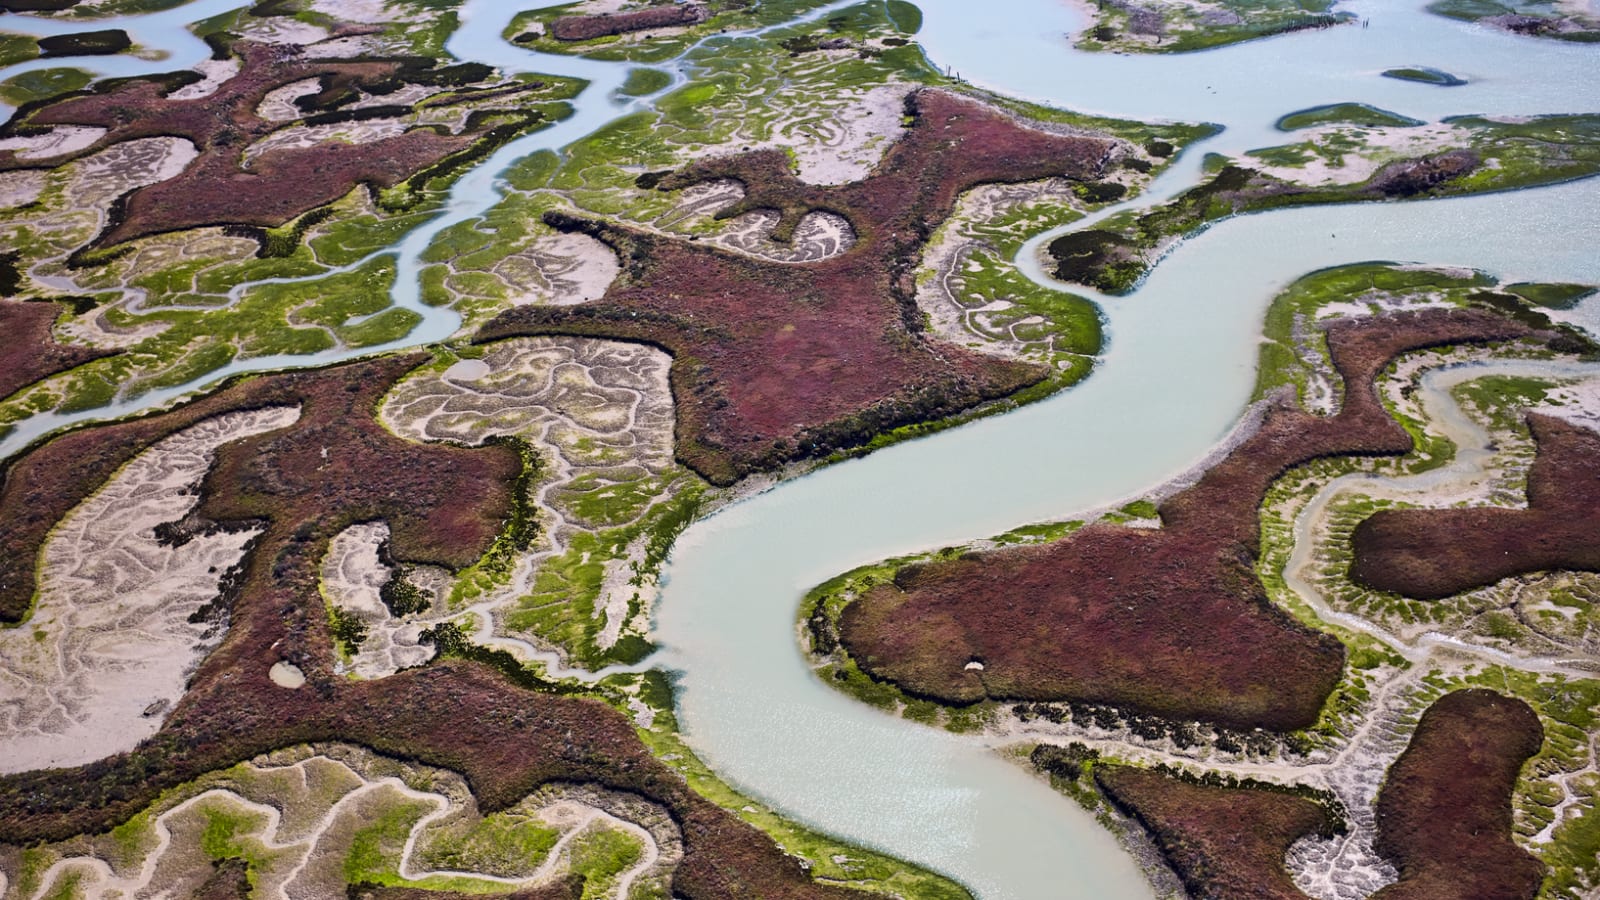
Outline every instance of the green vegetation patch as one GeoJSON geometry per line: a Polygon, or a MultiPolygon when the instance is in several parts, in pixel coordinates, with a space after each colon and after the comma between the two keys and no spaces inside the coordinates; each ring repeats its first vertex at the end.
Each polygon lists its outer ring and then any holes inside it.
{"type": "Polygon", "coordinates": [[[632,69],[619,92],[631,97],[644,96],[656,93],[670,85],[673,79],[670,73],[659,69],[641,67],[632,69]]]}
{"type": "Polygon", "coordinates": [[[1333,13],[1334,0],[1229,0],[1216,4],[1193,4],[1177,2],[1103,2],[1097,2],[1094,23],[1079,36],[1078,48],[1091,51],[1154,52],[1177,53],[1203,50],[1283,34],[1334,27],[1356,21],[1351,13],[1333,13]]]}
{"type": "Polygon", "coordinates": [[[1468,293],[1496,284],[1492,277],[1482,272],[1459,273],[1419,267],[1403,267],[1387,262],[1367,262],[1319,270],[1300,277],[1275,297],[1266,314],[1254,399],[1259,399],[1281,386],[1293,385],[1301,403],[1306,402],[1307,381],[1316,374],[1307,351],[1308,346],[1327,362],[1327,349],[1321,330],[1315,325],[1320,310],[1337,302],[1364,305],[1367,313],[1379,313],[1387,302],[1399,298],[1467,304],[1468,293]]]}
{"type": "Polygon", "coordinates": [[[1443,87],[1461,86],[1467,84],[1465,80],[1445,71],[1430,67],[1417,66],[1387,69],[1382,73],[1383,77],[1443,87]]]}
{"type": "Polygon", "coordinates": [[[467,825],[429,831],[418,847],[419,863],[426,868],[476,872],[503,877],[525,875],[538,867],[560,839],[562,832],[534,818],[526,808],[525,802],[509,810],[488,815],[467,825]]]}
{"type": "Polygon", "coordinates": [[[84,70],[68,67],[32,70],[0,82],[0,100],[15,106],[46,99],[85,88],[93,79],[92,75],[84,70]]]}
{"type": "Polygon", "coordinates": [[[1238,159],[1208,158],[1210,179],[1157,207],[1123,212],[1099,223],[1096,228],[1065,235],[1049,244],[1056,278],[1120,295],[1133,290],[1166,246],[1227,217],[1292,206],[1467,195],[1524,188],[1593,176],[1600,171],[1600,115],[1547,115],[1514,121],[1475,116],[1451,117],[1443,123],[1461,129],[1463,146],[1444,152],[1419,148],[1410,152],[1383,147],[1363,127],[1333,128],[1300,143],[1255,150],[1238,159]],[[1380,165],[1367,179],[1353,183],[1310,184],[1297,180],[1294,172],[1276,173],[1265,167],[1298,168],[1319,159],[1329,168],[1340,168],[1352,155],[1380,165]]]}
{"type": "Polygon", "coordinates": [[[1277,121],[1276,126],[1280,131],[1293,131],[1328,124],[1346,124],[1371,127],[1409,127],[1423,125],[1423,121],[1405,116],[1366,104],[1356,103],[1340,103],[1309,108],[1285,115],[1277,121]]]}
{"type": "Polygon", "coordinates": [[[886,4],[888,16],[896,29],[905,34],[915,34],[921,30],[923,19],[922,11],[913,3],[906,0],[887,0],[886,4]]]}
{"type": "Polygon", "coordinates": [[[12,34],[0,34],[0,67],[5,67],[36,58],[40,55],[37,43],[30,37],[12,34]]]}
{"type": "Polygon", "coordinates": [[[1564,283],[1556,284],[1528,283],[1517,283],[1503,286],[1503,290],[1519,296],[1537,306],[1551,309],[1566,310],[1574,308],[1583,300],[1597,293],[1597,288],[1589,285],[1564,283]]]}
{"type": "Polygon", "coordinates": [[[1592,13],[1584,15],[1577,4],[1564,5],[1545,0],[1436,0],[1426,8],[1435,14],[1470,22],[1484,21],[1515,33],[1583,43],[1600,42],[1600,18],[1592,13]]]}

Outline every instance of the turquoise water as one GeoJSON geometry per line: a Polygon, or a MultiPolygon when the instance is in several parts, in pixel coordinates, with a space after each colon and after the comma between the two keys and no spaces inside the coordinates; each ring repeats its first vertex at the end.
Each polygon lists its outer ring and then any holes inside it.
{"type": "MultiPolygon", "coordinates": [[[[656,616],[665,662],[681,673],[680,717],[692,745],[731,783],[805,823],[951,874],[986,898],[1145,898],[1151,893],[1131,860],[1089,816],[983,744],[880,714],[827,688],[812,676],[797,648],[794,619],[799,598],[810,586],[852,567],[888,556],[995,534],[1025,522],[1063,518],[1137,494],[1194,465],[1230,430],[1249,398],[1262,313],[1273,294],[1306,270],[1362,260],[1387,259],[1479,267],[1508,278],[1600,281],[1600,181],[1509,194],[1433,202],[1290,210],[1226,221],[1176,248],[1136,294],[1104,301],[1111,344],[1093,377],[1054,399],[815,473],[738,504],[689,529],[671,558],[656,616]]],[[[1227,128],[1201,150],[1236,151],[1283,141],[1271,124],[1287,112],[1327,102],[1360,101],[1431,121],[1452,114],[1593,111],[1600,49],[1506,36],[1384,3],[1346,4],[1372,22],[1181,57],[1092,56],[1072,51],[1062,35],[1076,25],[1075,11],[1056,0],[1010,0],[1004,5],[928,0],[922,40],[934,62],[986,87],[1058,105],[1127,117],[1216,122],[1227,128]],[[1471,79],[1468,86],[1446,90],[1380,78],[1383,68],[1428,64],[1471,79]]],[[[572,119],[507,146],[457,184],[442,215],[396,247],[401,274],[395,300],[429,317],[403,344],[441,340],[459,327],[453,314],[420,307],[415,282],[418,255],[437,231],[482,213],[498,199],[498,173],[521,155],[564,146],[637,105],[614,98],[626,67],[531,54],[497,39],[513,8],[490,0],[468,0],[453,51],[512,70],[566,74],[591,80],[572,119]]],[[[204,0],[133,28],[141,43],[173,49],[171,66],[195,48],[177,26],[228,6],[204,0]]],[[[1155,198],[1194,184],[1200,154],[1194,151],[1160,180],[1155,198]]],[[[223,373],[329,362],[344,355],[243,361],[223,373]]],[[[0,454],[73,419],[40,417],[0,446],[0,454]]],[[[196,388],[198,384],[80,418],[127,412],[196,388]]],[[[1025,252],[1023,270],[1044,279],[1025,252]]]]}

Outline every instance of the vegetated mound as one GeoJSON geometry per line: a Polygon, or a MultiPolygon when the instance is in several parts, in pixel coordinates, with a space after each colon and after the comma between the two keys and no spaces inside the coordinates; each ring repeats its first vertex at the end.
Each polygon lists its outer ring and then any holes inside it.
{"type": "Polygon", "coordinates": [[[1326,809],[1316,802],[1285,792],[1197,784],[1152,771],[1121,765],[1098,765],[1093,769],[1094,780],[1116,807],[1136,820],[1147,830],[1195,900],[1311,900],[1295,885],[1285,867],[1285,856],[1292,843],[1312,834],[1332,837],[1337,827],[1326,809]]]}
{"type": "Polygon", "coordinates": [[[611,245],[627,268],[603,299],[576,307],[522,307],[502,313],[478,332],[478,342],[516,335],[565,333],[644,341],[664,347],[674,356],[672,380],[678,415],[679,459],[715,483],[725,484],[753,471],[862,444],[896,426],[942,418],[1045,379],[1048,369],[968,351],[926,335],[915,300],[915,273],[922,247],[965,190],[983,183],[1029,181],[1058,175],[1085,181],[1095,179],[1122,144],[1109,137],[1053,134],[1027,127],[1002,112],[948,93],[922,90],[906,100],[913,123],[867,179],[835,188],[801,183],[783,152],[765,151],[700,161],[656,183],[668,191],[715,179],[736,178],[747,190],[743,199],[717,213],[721,219],[760,209],[779,213],[773,239],[788,242],[804,215],[823,210],[846,218],[859,239],[848,251],[812,264],[775,263],[699,243],[562,214],[547,214],[546,221],[559,229],[587,233],[611,245]]]}
{"type": "Polygon", "coordinates": [[[1512,841],[1512,793],[1522,764],[1541,749],[1544,734],[1537,715],[1525,702],[1483,689],[1455,691],[1439,699],[1424,713],[1408,747],[1390,769],[1377,800],[1377,851],[1396,865],[1401,879],[1373,895],[1372,900],[1531,900],[1538,894],[1546,867],[1512,841]]]}
{"type": "Polygon", "coordinates": [[[1416,119],[1363,103],[1348,102],[1307,108],[1285,115],[1278,120],[1274,127],[1281,131],[1293,131],[1328,124],[1351,124],[1372,127],[1410,127],[1425,124],[1422,120],[1416,119]]]}
{"type": "Polygon", "coordinates": [[[1444,87],[1448,87],[1466,85],[1467,81],[1445,71],[1436,68],[1423,66],[1415,66],[1389,69],[1380,74],[1384,77],[1444,87]]]}
{"type": "Polygon", "coordinates": [[[1381,510],[1359,524],[1352,535],[1354,554],[1349,576],[1360,585],[1417,599],[1434,600],[1492,584],[1511,576],[1558,569],[1600,572],[1600,434],[1591,428],[1549,415],[1529,414],[1527,420],[1538,450],[1528,476],[1527,509],[1479,508],[1381,510]]]}
{"type": "Polygon", "coordinates": [[[1477,168],[1479,160],[1473,151],[1464,149],[1391,162],[1361,184],[1330,187],[1298,184],[1246,166],[1226,164],[1209,181],[1188,190],[1164,204],[1142,212],[1125,214],[1106,221],[1102,227],[1067,233],[1045,247],[1054,264],[1052,275],[1063,282],[1087,285],[1108,293],[1123,294],[1133,289],[1166,243],[1219,219],[1256,210],[1318,202],[1357,202],[1409,197],[1431,190],[1442,191],[1477,168]]]}
{"type": "Polygon", "coordinates": [[[1144,713],[1242,728],[1295,729],[1311,725],[1341,674],[1344,648],[1331,636],[1306,629],[1270,603],[1254,571],[1259,549],[1259,509],[1269,485],[1291,467],[1329,455],[1400,455],[1412,449],[1411,437],[1382,407],[1373,379],[1399,353],[1436,345],[1507,340],[1532,333],[1528,326],[1488,311],[1431,310],[1333,322],[1326,330],[1330,356],[1346,388],[1338,415],[1316,416],[1280,401],[1268,409],[1259,428],[1189,488],[1160,505],[1161,529],[1094,524],[1051,543],[970,554],[957,559],[910,566],[842,608],[837,639],[864,672],[914,695],[953,705],[992,700],[1069,700],[1114,705],[1144,713]]]}
{"type": "Polygon", "coordinates": [[[191,141],[200,154],[179,175],[125,194],[112,211],[111,223],[90,246],[104,247],[151,234],[208,225],[279,226],[312,209],[342,197],[359,183],[388,188],[459,153],[539,118],[537,111],[506,112],[520,124],[495,126],[476,115],[461,135],[434,128],[420,128],[355,144],[337,140],[267,150],[246,163],[242,151],[252,143],[292,123],[268,122],[257,111],[268,92],[298,80],[319,79],[323,90],[303,100],[304,108],[327,108],[356,98],[356,87],[379,93],[396,89],[409,78],[421,78],[432,61],[306,59],[299,47],[240,41],[233,46],[241,61],[241,71],[207,96],[184,100],[169,97],[184,75],[112,81],[95,90],[28,107],[0,132],[0,137],[55,125],[85,125],[107,129],[97,140],[77,150],[39,159],[20,160],[16,150],[0,150],[0,170],[55,167],[125,141],[155,137],[180,137],[191,141]]]}
{"type": "Polygon", "coordinates": [[[1427,7],[1430,12],[1495,28],[1517,34],[1587,43],[1600,42],[1600,17],[1591,6],[1579,3],[1551,3],[1546,0],[1436,0],[1427,7]]]}
{"type": "Polygon", "coordinates": [[[0,333],[6,336],[0,343],[0,398],[7,397],[24,387],[51,375],[70,369],[89,361],[111,355],[116,352],[57,343],[52,333],[52,326],[62,310],[56,303],[0,300],[0,333]]]}
{"type": "Polygon", "coordinates": [[[132,47],[132,42],[127,33],[119,28],[95,31],[37,38],[41,57],[53,57],[95,55],[109,55],[119,53],[132,47]]]}
{"type": "Polygon", "coordinates": [[[655,28],[692,25],[707,21],[709,11],[702,5],[693,3],[669,4],[630,12],[561,17],[553,21],[549,29],[553,38],[563,41],[581,41],[655,28]]]}
{"type": "Polygon", "coordinates": [[[673,878],[673,894],[687,898],[846,898],[857,892],[814,883],[769,837],[690,790],[682,776],[649,754],[629,718],[597,701],[572,697],[514,664],[504,670],[442,653],[434,663],[380,680],[355,681],[338,674],[319,574],[331,538],[356,521],[385,521],[391,526],[390,551],[396,560],[462,566],[482,556],[512,516],[513,490],[524,464],[511,448],[418,444],[393,436],[375,420],[376,405],[397,379],[427,358],[414,354],[316,371],[253,377],[173,412],[72,432],[44,443],[10,465],[0,498],[0,582],[9,601],[30,596],[39,543],[57,520],[136,452],[200,419],[231,410],[293,404],[302,411],[294,425],[223,446],[204,484],[197,516],[214,521],[252,518],[265,526],[228,598],[230,626],[219,647],[194,672],[185,695],[157,734],[133,750],[81,767],[0,776],[0,844],[25,844],[102,831],[126,820],[172,787],[276,749],[307,743],[341,742],[463,773],[484,812],[502,810],[549,782],[598,783],[663,805],[682,829],[686,853],[673,878]],[[275,685],[268,672],[280,660],[297,666],[306,680],[296,688],[275,685]]]}

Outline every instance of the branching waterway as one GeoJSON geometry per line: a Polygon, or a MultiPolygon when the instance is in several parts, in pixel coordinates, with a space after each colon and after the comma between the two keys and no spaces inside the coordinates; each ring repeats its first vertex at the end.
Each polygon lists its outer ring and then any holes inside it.
{"type": "MultiPolygon", "coordinates": [[[[1470,266],[1514,280],[1600,281],[1600,181],[1466,199],[1288,210],[1228,220],[1177,247],[1133,295],[1102,299],[1111,345],[1092,378],[1051,400],[792,480],[700,522],[683,536],[665,572],[656,628],[665,649],[657,659],[680,673],[680,719],[693,746],[724,778],[791,817],[954,876],[984,898],[1144,898],[1151,892],[1133,862],[1090,816],[984,744],[887,716],[834,691],[814,678],[796,645],[795,612],[810,585],[883,557],[989,536],[1029,521],[1059,520],[1142,492],[1199,463],[1236,422],[1250,395],[1263,309],[1278,290],[1310,269],[1372,259],[1470,266]]],[[[1226,129],[1172,168],[1136,206],[1157,202],[1197,182],[1202,150],[1231,153],[1283,141],[1271,124],[1284,113],[1327,103],[1359,101],[1430,121],[1450,114],[1593,112],[1600,59],[1594,48],[1513,37],[1425,14],[1420,4],[1343,3],[1368,23],[1181,56],[1128,57],[1074,52],[1064,35],[1081,23],[1061,0],[1013,0],[998,17],[993,4],[926,0],[922,41],[934,63],[984,87],[1064,107],[1125,117],[1217,122],[1226,129]],[[1469,78],[1469,85],[1449,90],[1379,78],[1383,68],[1432,65],[1469,78]]],[[[499,199],[498,174],[523,155],[567,145],[643,102],[615,100],[626,66],[531,54],[498,38],[515,6],[490,0],[467,0],[451,51],[513,71],[569,75],[590,81],[570,119],[506,145],[454,185],[445,212],[399,244],[396,302],[428,317],[402,344],[437,342],[459,327],[453,314],[419,304],[417,274],[419,254],[442,229],[482,214],[499,199]]],[[[105,62],[100,71],[124,75],[191,64],[203,49],[178,26],[228,8],[228,0],[204,1],[128,25],[140,43],[174,52],[168,63],[105,62]]],[[[241,361],[222,373],[324,364],[346,354],[241,361]]],[[[3,454],[75,419],[41,417],[20,427],[0,448],[3,454]]],[[[192,384],[81,417],[97,419],[163,403],[204,385],[192,384]]],[[[55,31],[51,25],[7,16],[6,29],[55,31]]],[[[1029,247],[1018,264],[1044,284],[1029,247]]]]}

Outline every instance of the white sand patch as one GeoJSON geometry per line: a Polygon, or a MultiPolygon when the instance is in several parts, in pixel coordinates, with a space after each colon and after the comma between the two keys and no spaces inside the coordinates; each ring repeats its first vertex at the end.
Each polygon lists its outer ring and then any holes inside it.
{"type": "Polygon", "coordinates": [[[780,262],[817,262],[847,251],[856,241],[855,233],[847,219],[832,212],[816,211],[807,214],[797,223],[792,240],[786,244],[772,240],[772,231],[780,221],[778,215],[770,211],[757,210],[734,219],[729,228],[713,238],[711,242],[739,251],[780,262]]]}
{"type": "Polygon", "coordinates": [[[1073,214],[1082,205],[1066,179],[1054,178],[1025,183],[981,186],[963,193],[953,213],[926,248],[918,277],[916,302],[927,316],[933,333],[950,342],[977,351],[1008,358],[1037,360],[1053,358],[1056,339],[1032,340],[1017,336],[1017,328],[1043,319],[999,316],[1015,306],[1010,301],[986,299],[967,289],[968,275],[985,270],[973,256],[982,254],[993,258],[990,263],[1011,267],[1010,261],[1000,261],[988,236],[978,232],[978,226],[1007,217],[1017,211],[1033,208],[1057,210],[1057,220],[1073,214]]]}
{"type": "Polygon", "coordinates": [[[353,525],[333,538],[322,568],[322,589],[329,602],[345,612],[358,618],[367,629],[367,635],[348,665],[341,664],[338,668],[362,678],[378,678],[391,675],[403,668],[422,664],[434,656],[434,647],[419,644],[418,638],[423,626],[419,621],[396,619],[382,600],[380,590],[395,574],[380,560],[380,548],[391,536],[387,524],[376,522],[353,525]]]}
{"type": "Polygon", "coordinates": [[[381,55],[383,51],[383,43],[378,37],[362,35],[354,35],[345,37],[335,38],[317,43],[308,48],[309,53],[317,58],[348,59],[367,56],[381,55]]]}
{"type": "Polygon", "coordinates": [[[625,627],[630,625],[628,613],[636,601],[641,614],[652,607],[659,593],[659,587],[653,580],[634,585],[636,567],[642,566],[647,554],[649,535],[645,533],[631,542],[623,556],[608,563],[604,572],[597,608],[598,614],[604,616],[605,623],[595,643],[602,648],[609,648],[617,643],[625,627]]]}
{"type": "MultiPolygon", "coordinates": [[[[396,384],[380,409],[380,420],[398,435],[420,441],[450,441],[475,445],[497,435],[521,437],[536,446],[546,464],[534,499],[541,511],[540,544],[520,562],[509,586],[467,609],[491,624],[502,609],[526,590],[541,560],[564,553],[574,533],[592,529],[554,499],[558,492],[583,476],[601,492],[611,484],[627,484],[660,475],[672,467],[674,420],[668,376],[672,359],[663,351],[640,345],[586,338],[538,337],[512,339],[491,344],[482,360],[489,370],[469,381],[438,372],[417,374],[396,384]]],[[[617,588],[597,602],[596,615],[606,617],[604,629],[612,643],[628,624],[623,619],[636,588],[617,588]]],[[[608,569],[607,582],[616,586],[617,569],[608,569]]],[[[496,640],[492,628],[480,632],[480,639],[496,640]]]]}
{"type": "Polygon", "coordinates": [[[1360,317],[1397,312],[1413,312],[1428,309],[1458,309],[1458,305],[1440,297],[1427,295],[1397,295],[1373,290],[1370,301],[1341,301],[1324,305],[1316,311],[1317,318],[1322,321],[1348,317],[1360,317]]]}
{"type": "Polygon", "coordinates": [[[367,24],[386,24],[393,21],[409,20],[413,17],[394,14],[389,3],[384,0],[311,0],[310,9],[339,21],[367,24]]]}
{"type": "Polygon", "coordinates": [[[620,264],[614,252],[604,243],[588,235],[562,233],[538,238],[524,249],[496,263],[490,272],[507,286],[508,298],[517,305],[572,305],[592,301],[601,298],[620,272],[620,264]]]}
{"type": "Polygon", "coordinates": [[[166,180],[180,174],[199,154],[192,142],[184,138],[166,137],[135,140],[116,144],[77,163],[74,168],[74,183],[71,189],[75,199],[81,204],[86,201],[98,208],[133,188],[166,180]]]}
{"type": "Polygon", "coordinates": [[[1314,186],[1360,183],[1370,177],[1386,164],[1399,159],[1412,158],[1467,145],[1466,130],[1450,124],[1439,123],[1425,126],[1353,129],[1347,125],[1331,125],[1305,132],[1305,140],[1319,145],[1335,134],[1359,131],[1364,133],[1355,137],[1365,148],[1358,151],[1343,151],[1339,163],[1315,154],[1304,166],[1262,164],[1258,158],[1250,157],[1248,163],[1266,174],[1289,181],[1314,186]]]}
{"type": "Polygon", "coordinates": [[[779,214],[770,210],[754,210],[721,223],[719,230],[709,235],[702,234],[703,227],[713,222],[716,213],[743,198],[745,191],[740,183],[731,179],[717,179],[690,186],[679,192],[675,205],[652,223],[656,228],[676,234],[698,234],[703,241],[737,252],[776,262],[797,263],[817,262],[847,251],[856,242],[856,235],[848,220],[838,214],[819,210],[808,213],[797,223],[791,241],[784,243],[773,240],[772,233],[780,221],[779,214]]]}
{"type": "Polygon", "coordinates": [[[327,29],[286,16],[256,17],[244,15],[239,31],[243,37],[263,43],[306,45],[327,39],[330,33],[327,29]]]}
{"type": "Polygon", "coordinates": [[[86,763],[129,748],[158,730],[166,709],[182,696],[186,675],[222,637],[214,622],[188,622],[189,616],[217,596],[222,575],[239,561],[260,529],[195,536],[178,547],[163,546],[153,532],[156,525],[182,519],[198,502],[196,490],[221,444],[292,424],[300,414],[295,407],[278,407],[230,414],[204,421],[157,443],[124,466],[101,489],[65,516],[47,539],[40,556],[38,601],[33,617],[21,627],[0,631],[0,736],[9,751],[0,760],[0,771],[10,772],[86,763]]]}
{"type": "Polygon", "coordinates": [[[1550,392],[1545,403],[1533,408],[1533,412],[1554,416],[1591,429],[1600,430],[1600,378],[1582,380],[1561,386],[1550,392]]]}
{"type": "Polygon", "coordinates": [[[629,7],[636,5],[634,0],[584,0],[571,6],[570,11],[566,14],[575,15],[596,15],[620,12],[629,7]]]}
{"type": "Polygon", "coordinates": [[[304,672],[298,667],[289,662],[280,660],[270,667],[268,673],[269,679],[277,686],[288,689],[297,689],[303,686],[306,680],[304,672]]]}
{"type": "Polygon", "coordinates": [[[578,463],[612,465],[624,461],[615,451],[627,450],[627,460],[658,470],[671,464],[672,428],[667,377],[671,357],[662,351],[638,345],[589,338],[545,337],[512,339],[494,344],[481,360],[490,370],[468,386],[426,376],[403,381],[390,393],[379,415],[399,435],[418,441],[452,440],[475,445],[493,435],[518,435],[560,445],[563,457],[578,463]]]}
{"type": "Polygon", "coordinates": [[[245,149],[242,158],[247,169],[256,158],[275,150],[304,149],[331,142],[359,145],[397,137],[411,128],[410,123],[396,119],[373,119],[362,121],[311,126],[295,125],[281,129],[253,143],[245,149]]]}
{"type": "Polygon", "coordinates": [[[200,62],[194,68],[204,76],[202,81],[184,87],[170,94],[170,98],[176,100],[190,100],[212,95],[222,84],[236,75],[241,70],[242,64],[237,58],[230,57],[223,60],[207,59],[200,62]]]}
{"type": "MultiPolygon", "coordinates": [[[[406,84],[391,93],[368,95],[353,103],[346,105],[343,109],[362,109],[380,106],[414,106],[422,100],[444,91],[439,88],[427,85],[413,84],[406,84]]],[[[456,112],[464,115],[471,112],[470,108],[463,107],[456,112]]]]}
{"type": "MultiPolygon", "coordinates": [[[[772,137],[764,141],[742,144],[747,150],[784,149],[794,153],[800,180],[819,185],[839,185],[859,180],[870,174],[888,148],[903,136],[904,99],[914,85],[895,83],[875,87],[855,95],[847,95],[845,104],[820,116],[812,103],[803,105],[803,118],[792,118],[775,123],[772,137]]],[[[726,152],[726,145],[712,145],[693,155],[704,156],[726,152]]]]}
{"type": "Polygon", "coordinates": [[[27,205],[39,199],[48,183],[46,173],[39,170],[26,169],[0,173],[0,208],[13,208],[27,205]]]}
{"type": "Polygon", "coordinates": [[[320,89],[319,79],[308,78],[278,87],[267,93],[257,108],[257,114],[263,119],[269,122],[280,122],[298,120],[306,114],[294,104],[297,99],[317,93],[320,89]]]}
{"type": "Polygon", "coordinates": [[[0,139],[0,150],[15,150],[17,159],[26,160],[45,159],[86,149],[106,133],[107,129],[97,126],[59,125],[50,128],[45,134],[13,137],[0,139]]]}

